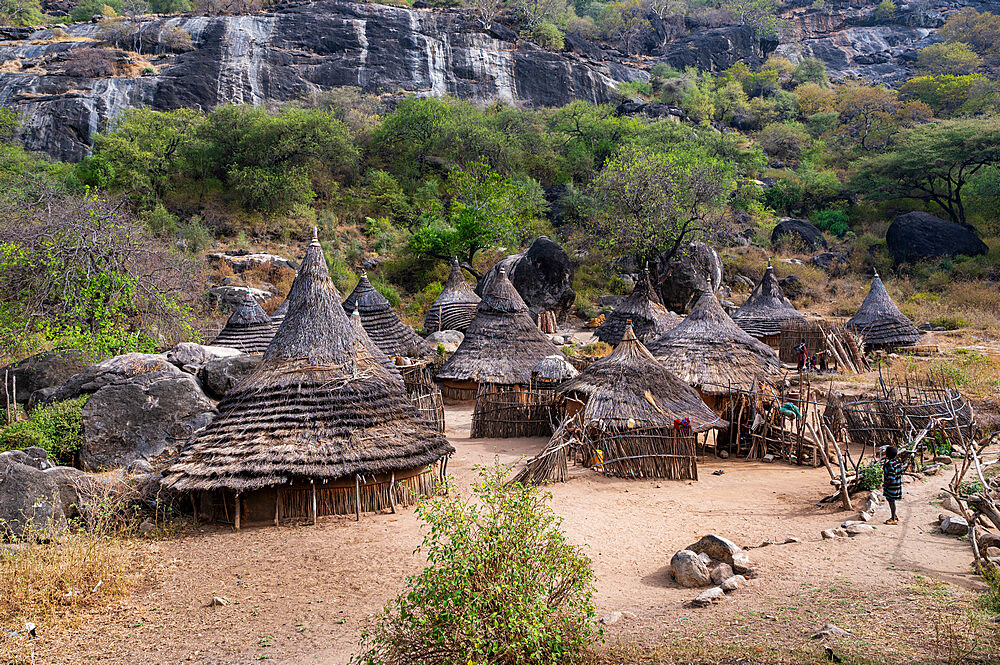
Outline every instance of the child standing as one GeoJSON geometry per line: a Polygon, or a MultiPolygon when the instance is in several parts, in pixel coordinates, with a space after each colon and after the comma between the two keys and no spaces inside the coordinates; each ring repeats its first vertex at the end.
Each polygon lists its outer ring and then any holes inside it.
{"type": "Polygon", "coordinates": [[[885,524],[890,525],[898,524],[896,508],[896,502],[902,498],[902,483],[903,465],[899,458],[897,449],[892,446],[888,446],[885,451],[886,458],[883,462],[883,484],[884,494],[889,504],[891,513],[890,519],[886,520],[885,524]]]}

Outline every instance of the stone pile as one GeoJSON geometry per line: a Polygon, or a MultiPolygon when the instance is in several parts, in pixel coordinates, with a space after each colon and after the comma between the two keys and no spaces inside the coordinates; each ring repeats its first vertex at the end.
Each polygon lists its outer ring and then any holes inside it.
{"type": "Polygon", "coordinates": [[[715,534],[708,534],[686,548],[675,553],[670,562],[671,576],[678,585],[688,588],[710,587],[691,601],[692,606],[703,607],[720,601],[726,594],[736,590],[750,577],[754,576],[754,568],[746,552],[731,541],[715,534]]]}

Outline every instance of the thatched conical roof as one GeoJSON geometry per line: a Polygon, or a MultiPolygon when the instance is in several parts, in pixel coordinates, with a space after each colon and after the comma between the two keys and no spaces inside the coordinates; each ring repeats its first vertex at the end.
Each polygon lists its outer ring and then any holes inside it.
{"type": "Polygon", "coordinates": [[[568,381],[559,388],[559,394],[578,398],[585,402],[583,417],[585,423],[597,421],[602,427],[623,427],[630,419],[637,426],[671,427],[676,419],[689,418],[693,432],[700,432],[727,424],[715,415],[694,389],[663,367],[637,338],[631,325],[626,324],[623,339],[611,354],[595,362],[575,378],[568,381]]]}
{"type": "Polygon", "coordinates": [[[438,379],[503,384],[528,384],[535,365],[546,356],[563,354],[537,327],[527,306],[508,278],[505,271],[501,269],[478,305],[476,316],[466,331],[463,342],[438,373],[438,379]]]}
{"type": "Polygon", "coordinates": [[[272,324],[270,318],[248,289],[241,304],[236,308],[219,334],[211,345],[237,349],[248,354],[263,353],[271,341],[275,333],[275,328],[272,324]]]}
{"type": "Polygon", "coordinates": [[[656,359],[678,377],[706,394],[724,394],[729,392],[729,387],[745,389],[752,383],[759,381],[772,383],[777,379],[781,364],[776,354],[769,346],[755,339],[738,327],[723,309],[714,294],[705,292],[698,300],[691,312],[683,322],[646,346],[656,359]]]}
{"type": "Polygon", "coordinates": [[[340,303],[340,296],[331,281],[319,242],[314,240],[292,285],[287,316],[268,348],[258,370],[228,393],[219,406],[219,416],[207,427],[195,435],[166,473],[165,485],[181,491],[222,489],[247,491],[305,480],[332,480],[360,474],[380,474],[418,469],[454,451],[445,438],[422,419],[401,385],[377,359],[377,350],[354,330],[340,303]]]}
{"type": "Polygon", "coordinates": [[[575,377],[579,375],[579,371],[568,361],[564,355],[552,355],[544,358],[540,361],[532,368],[531,375],[533,380],[551,384],[559,383],[575,377]]]}
{"type": "Polygon", "coordinates": [[[352,312],[355,308],[359,310],[364,328],[373,342],[386,354],[390,356],[406,355],[423,347],[424,341],[408,326],[402,323],[388,301],[372,285],[367,276],[363,270],[359,281],[352,293],[344,300],[343,307],[346,312],[352,312]]]}
{"type": "Polygon", "coordinates": [[[867,346],[879,346],[890,347],[911,345],[918,341],[921,335],[910,319],[903,315],[889,295],[880,277],[876,273],[869,291],[855,315],[845,324],[845,328],[859,334],[867,346]]]}
{"type": "Polygon", "coordinates": [[[475,317],[480,298],[465,280],[457,259],[453,259],[452,269],[448,279],[438,297],[425,314],[425,329],[427,333],[443,330],[458,330],[464,332],[475,317]]]}
{"type": "Polygon", "coordinates": [[[753,337],[775,336],[780,334],[781,323],[787,320],[804,319],[783,294],[772,267],[769,263],[761,280],[756,286],[747,301],[733,314],[732,319],[741,328],[753,337]]]}
{"type": "Polygon", "coordinates": [[[277,329],[280,326],[288,312],[288,300],[287,297],[272,314],[270,318],[273,326],[277,329]]]}
{"type": "Polygon", "coordinates": [[[635,334],[640,341],[645,342],[655,340],[682,321],[679,316],[664,307],[651,285],[648,270],[644,270],[642,275],[636,284],[631,294],[608,315],[604,323],[596,329],[595,334],[601,341],[613,345],[619,344],[623,338],[627,322],[631,322],[635,334]]]}

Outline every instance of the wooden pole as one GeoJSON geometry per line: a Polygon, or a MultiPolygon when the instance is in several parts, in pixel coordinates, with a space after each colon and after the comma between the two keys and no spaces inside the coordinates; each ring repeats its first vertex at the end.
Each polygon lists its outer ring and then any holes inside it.
{"type": "Polygon", "coordinates": [[[238,491],[235,495],[235,505],[234,526],[235,530],[239,531],[241,523],[241,509],[240,496],[238,491]]]}
{"type": "Polygon", "coordinates": [[[395,504],[395,484],[394,471],[391,476],[389,488],[389,495],[390,501],[391,511],[394,515],[396,513],[395,504]]]}
{"type": "Polygon", "coordinates": [[[356,474],[356,491],[355,495],[356,513],[356,521],[360,521],[361,508],[360,503],[360,478],[358,474],[356,474]]]}
{"type": "Polygon", "coordinates": [[[276,487],[275,490],[276,493],[275,504],[274,526],[279,526],[280,502],[280,498],[281,496],[280,491],[280,487],[276,487]]]}
{"type": "Polygon", "coordinates": [[[198,513],[195,495],[193,492],[190,495],[191,502],[193,514],[194,523],[197,524],[198,522],[198,513]]]}
{"type": "Polygon", "coordinates": [[[847,487],[847,479],[846,468],[844,458],[838,443],[834,439],[833,442],[836,452],[841,476],[841,496],[844,507],[847,510],[853,510],[851,501],[847,487]]]}
{"type": "Polygon", "coordinates": [[[310,479],[311,488],[312,508],[312,512],[311,516],[313,525],[317,524],[318,511],[317,502],[317,492],[314,479],[310,479]]]}

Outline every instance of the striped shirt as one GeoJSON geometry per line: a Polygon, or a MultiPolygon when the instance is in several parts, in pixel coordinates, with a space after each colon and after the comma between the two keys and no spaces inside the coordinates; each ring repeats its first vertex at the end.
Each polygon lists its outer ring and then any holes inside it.
{"type": "Polygon", "coordinates": [[[898,457],[883,462],[883,468],[884,482],[883,484],[885,497],[889,499],[898,500],[902,498],[902,482],[903,466],[898,457]]]}

